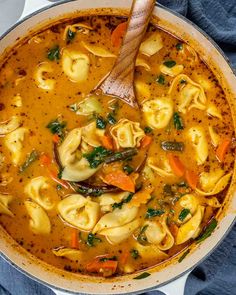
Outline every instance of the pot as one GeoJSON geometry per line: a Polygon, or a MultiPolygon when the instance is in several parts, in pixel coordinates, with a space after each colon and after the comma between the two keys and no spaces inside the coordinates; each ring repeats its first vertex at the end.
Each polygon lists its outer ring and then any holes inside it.
{"type": "MultiPolygon", "coordinates": [[[[134,275],[127,275],[117,278],[108,279],[93,277],[87,277],[77,274],[70,273],[60,270],[41,261],[20,247],[6,232],[1,226],[0,229],[0,243],[1,255],[11,264],[23,273],[53,289],[57,295],[81,293],[92,294],[136,294],[152,290],[159,290],[169,294],[183,294],[184,286],[188,273],[215,249],[230,230],[235,220],[236,204],[236,172],[234,167],[233,179],[222,210],[219,215],[219,223],[215,231],[210,237],[193,249],[189,255],[180,263],[178,263],[178,257],[173,259],[171,263],[167,263],[162,269],[154,267],[148,270],[152,275],[142,280],[133,280],[134,275]]],[[[226,57],[217,45],[202,31],[192,23],[181,16],[159,5],[154,8],[154,18],[157,17],[156,22],[161,28],[184,40],[196,50],[211,69],[220,82],[225,91],[228,101],[230,105],[235,129],[236,129],[236,77],[226,57]]],[[[44,25],[52,20],[65,17],[72,13],[83,14],[84,10],[90,9],[93,13],[97,13],[96,8],[104,8],[104,13],[125,13],[127,16],[132,0],[101,0],[85,1],[81,0],[65,1],[53,4],[46,0],[31,1],[27,0],[21,20],[0,38],[0,55],[4,52],[10,50],[11,46],[23,36],[32,31],[35,27],[44,25]],[[30,13],[39,8],[37,12],[30,13]]]]}

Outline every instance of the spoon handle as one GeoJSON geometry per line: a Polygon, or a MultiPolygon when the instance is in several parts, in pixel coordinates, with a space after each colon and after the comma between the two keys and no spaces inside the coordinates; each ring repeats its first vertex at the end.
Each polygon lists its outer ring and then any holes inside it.
{"type": "Polygon", "coordinates": [[[99,87],[105,94],[117,96],[128,104],[133,107],[138,107],[134,92],[134,88],[133,84],[134,80],[134,73],[135,61],[138,53],[139,47],[146,31],[155,3],[155,0],[134,0],[132,5],[130,17],[128,23],[127,31],[124,37],[122,46],[119,54],[114,66],[109,74],[99,87]]]}

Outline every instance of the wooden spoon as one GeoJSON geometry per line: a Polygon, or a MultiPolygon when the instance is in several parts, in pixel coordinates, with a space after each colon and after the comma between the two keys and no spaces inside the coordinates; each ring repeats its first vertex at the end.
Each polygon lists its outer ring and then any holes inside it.
{"type": "Polygon", "coordinates": [[[138,104],[137,100],[135,96],[134,87],[134,75],[135,63],[139,48],[145,33],[155,4],[155,0],[133,0],[130,16],[128,22],[127,30],[123,40],[123,43],[121,47],[120,52],[114,65],[111,71],[105,78],[97,88],[102,90],[103,94],[114,96],[119,98],[131,106],[131,107],[138,108],[138,104]]]}

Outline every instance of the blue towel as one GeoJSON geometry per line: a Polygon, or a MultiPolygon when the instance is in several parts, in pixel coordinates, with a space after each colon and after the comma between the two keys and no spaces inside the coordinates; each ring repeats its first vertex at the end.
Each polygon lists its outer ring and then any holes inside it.
{"type": "MultiPolygon", "coordinates": [[[[236,70],[236,0],[159,0],[161,4],[173,10],[186,16],[205,31],[218,43],[228,56],[236,70]]],[[[185,291],[185,295],[236,295],[236,225],[226,238],[212,255],[192,271],[187,281],[185,291]]],[[[53,292],[47,288],[29,279],[14,269],[0,258],[0,295],[53,295],[53,292]]],[[[144,293],[150,295],[158,295],[162,293],[156,291],[154,292],[144,293]]]]}

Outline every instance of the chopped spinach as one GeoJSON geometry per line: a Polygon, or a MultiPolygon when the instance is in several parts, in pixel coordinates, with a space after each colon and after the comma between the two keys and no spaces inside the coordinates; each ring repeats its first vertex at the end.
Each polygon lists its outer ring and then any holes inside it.
{"type": "Polygon", "coordinates": [[[109,113],[107,117],[107,122],[108,120],[109,124],[114,125],[117,121],[112,113],[109,113]]]}
{"type": "Polygon", "coordinates": [[[197,243],[199,243],[203,241],[210,236],[211,236],[212,233],[216,227],[218,223],[216,219],[214,217],[209,224],[208,224],[203,232],[196,240],[197,243]]]}
{"type": "Polygon", "coordinates": [[[185,221],[184,220],[190,212],[190,210],[186,208],[182,209],[182,210],[179,215],[178,219],[181,221],[185,221]]]}
{"type": "Polygon", "coordinates": [[[181,263],[184,259],[190,252],[190,249],[188,249],[188,250],[184,252],[182,256],[178,259],[178,262],[181,263]]]}
{"type": "Polygon", "coordinates": [[[39,155],[37,151],[35,150],[33,150],[27,157],[25,161],[19,168],[20,173],[24,172],[31,164],[39,158],[39,155]]]}
{"type": "Polygon", "coordinates": [[[138,250],[134,249],[131,249],[130,251],[131,257],[135,259],[135,260],[139,258],[140,256],[138,250]]]}
{"type": "Polygon", "coordinates": [[[176,45],[176,49],[179,51],[183,49],[183,44],[181,43],[177,43],[176,45]]]}
{"type": "Polygon", "coordinates": [[[51,121],[51,122],[45,127],[49,129],[52,134],[56,134],[62,138],[63,138],[65,134],[65,130],[64,130],[66,126],[67,125],[65,121],[60,121],[57,117],[57,119],[51,121]]]}
{"type": "Polygon", "coordinates": [[[97,116],[96,121],[96,127],[99,129],[105,129],[107,124],[106,120],[102,117],[101,116],[97,116]]]}
{"type": "Polygon", "coordinates": [[[114,203],[112,206],[113,210],[117,208],[120,209],[122,208],[123,204],[129,203],[131,200],[134,194],[132,193],[131,193],[126,197],[128,198],[126,198],[120,202],[118,203],[114,203]]]}
{"type": "Polygon", "coordinates": [[[184,128],[184,126],[183,121],[178,112],[175,112],[173,117],[174,125],[175,129],[178,130],[183,130],[184,128]]]}
{"type": "Polygon", "coordinates": [[[176,62],[172,60],[169,60],[162,63],[166,66],[166,67],[171,68],[175,66],[176,64],[176,62]]]}
{"type": "Polygon", "coordinates": [[[162,141],[161,144],[161,148],[166,151],[178,151],[182,152],[184,149],[184,144],[183,142],[171,141],[162,141]]]}
{"type": "Polygon", "coordinates": [[[95,244],[102,242],[102,240],[94,235],[95,234],[89,233],[87,238],[87,242],[86,242],[89,247],[91,247],[95,246],[95,244]]]}
{"type": "Polygon", "coordinates": [[[148,227],[148,225],[146,225],[142,227],[137,237],[137,240],[140,244],[145,245],[147,243],[147,239],[145,233],[145,232],[148,227]]]}
{"type": "Polygon", "coordinates": [[[47,55],[48,59],[52,61],[57,60],[61,59],[60,58],[60,49],[58,45],[57,45],[53,47],[48,51],[47,55]]]}
{"type": "Polygon", "coordinates": [[[128,175],[132,173],[134,170],[130,165],[126,165],[123,167],[123,171],[127,173],[128,175]]]}
{"type": "Polygon", "coordinates": [[[151,127],[147,126],[144,128],[144,130],[145,134],[149,134],[152,133],[153,129],[151,127]]]}
{"type": "Polygon", "coordinates": [[[75,38],[76,34],[76,32],[69,29],[68,28],[67,35],[67,41],[69,41],[69,42],[73,40],[75,38]]]}
{"type": "Polygon", "coordinates": [[[91,168],[97,168],[100,164],[104,162],[107,156],[112,154],[112,152],[101,146],[97,147],[95,147],[93,151],[90,153],[84,154],[83,157],[87,159],[89,163],[91,168]]]}
{"type": "Polygon", "coordinates": [[[182,79],[180,80],[180,84],[185,84],[186,82],[186,80],[182,79]]]}
{"type": "Polygon", "coordinates": [[[60,169],[57,175],[57,176],[60,180],[62,177],[63,170],[60,166],[60,169]]]}
{"type": "Polygon", "coordinates": [[[151,274],[147,272],[145,272],[133,278],[133,279],[140,280],[138,279],[143,279],[149,277],[151,274]]]}
{"type": "Polygon", "coordinates": [[[145,218],[150,218],[163,215],[165,212],[164,210],[160,209],[148,208],[145,218]]]}
{"type": "Polygon", "coordinates": [[[58,184],[57,184],[56,188],[57,190],[61,190],[62,189],[62,185],[58,184]]]}
{"type": "Polygon", "coordinates": [[[165,83],[165,77],[161,74],[157,77],[156,82],[157,82],[162,85],[166,84],[165,83]]]}

